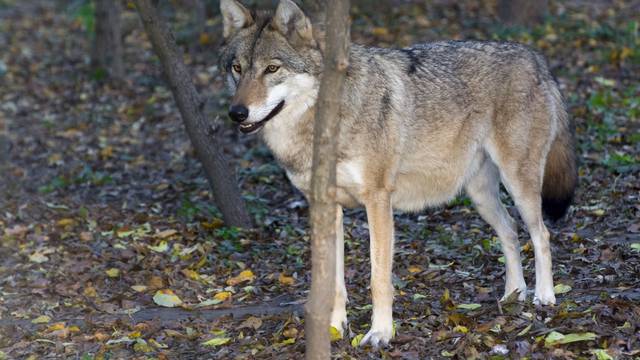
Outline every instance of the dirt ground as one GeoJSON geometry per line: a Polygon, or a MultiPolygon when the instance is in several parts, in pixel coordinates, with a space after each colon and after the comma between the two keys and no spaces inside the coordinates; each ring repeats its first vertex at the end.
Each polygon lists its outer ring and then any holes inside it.
{"type": "MultiPolygon", "coordinates": [[[[0,159],[0,359],[300,359],[304,353],[303,303],[309,288],[308,205],[258,139],[241,135],[225,117],[228,97],[217,67],[217,49],[221,36],[219,12],[214,8],[202,34],[190,34],[189,10],[177,5],[171,22],[199,90],[208,98],[206,110],[239,174],[244,196],[257,226],[252,231],[225,227],[209,196],[209,190],[151,48],[130,7],[123,16],[131,26],[125,38],[126,79],[115,84],[90,68],[88,56],[91,44],[90,20],[81,7],[62,5],[55,1],[0,1],[0,139],[6,140],[0,159]]],[[[348,210],[345,219],[349,333],[332,343],[335,358],[436,359],[444,358],[485,359],[640,359],[640,49],[638,1],[550,1],[551,17],[532,29],[508,28],[497,22],[493,1],[435,1],[424,3],[400,0],[391,4],[354,1],[352,35],[355,42],[384,46],[400,46],[440,39],[497,39],[525,42],[547,55],[576,124],[581,182],[568,218],[550,226],[558,301],[555,307],[536,307],[530,301],[498,303],[504,284],[503,259],[496,236],[463,195],[445,207],[396,216],[397,248],[394,267],[396,337],[389,348],[353,347],[352,340],[367,331],[370,315],[368,233],[363,210],[348,210]]],[[[520,230],[527,283],[534,284],[533,251],[526,231],[520,230]]]]}

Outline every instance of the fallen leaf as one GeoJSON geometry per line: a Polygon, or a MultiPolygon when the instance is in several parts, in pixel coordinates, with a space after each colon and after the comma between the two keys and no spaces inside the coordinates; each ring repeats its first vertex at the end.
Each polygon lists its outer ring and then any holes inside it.
{"type": "Polygon", "coordinates": [[[49,260],[49,258],[39,251],[37,251],[35,252],[29,256],[29,259],[31,262],[38,263],[38,264],[43,263],[49,260]]]}
{"type": "Polygon", "coordinates": [[[564,335],[564,334],[554,331],[553,331],[547,335],[545,339],[545,346],[551,346],[561,344],[566,344],[575,342],[584,341],[595,340],[598,336],[594,333],[589,332],[581,333],[572,333],[564,335]]]}
{"type": "Polygon", "coordinates": [[[47,328],[47,331],[51,332],[65,329],[65,323],[63,322],[58,322],[51,325],[47,328]]]}
{"type": "Polygon", "coordinates": [[[230,278],[226,281],[226,284],[230,286],[234,286],[240,283],[248,281],[252,281],[255,277],[255,276],[251,270],[244,270],[238,275],[234,277],[230,278]]]}
{"type": "Polygon", "coordinates": [[[562,284],[558,284],[554,286],[554,292],[557,296],[559,294],[563,294],[567,293],[572,290],[572,287],[568,285],[562,284]]]}
{"type": "Polygon", "coordinates": [[[334,326],[330,326],[329,331],[330,335],[330,339],[333,343],[333,341],[337,341],[342,339],[342,335],[339,330],[335,327],[334,326]]]}
{"type": "Polygon", "coordinates": [[[251,328],[255,330],[256,330],[262,326],[262,321],[259,317],[250,316],[240,324],[239,329],[247,328],[251,328]]]}
{"type": "Polygon", "coordinates": [[[108,277],[114,278],[119,276],[120,274],[120,270],[116,268],[111,268],[105,271],[108,277]]]}
{"type": "Polygon", "coordinates": [[[162,290],[158,290],[154,296],[153,299],[156,304],[165,307],[173,307],[178,306],[182,304],[182,300],[169,289],[164,289],[162,290]]]}
{"type": "Polygon", "coordinates": [[[195,271],[190,269],[183,269],[181,272],[188,278],[192,280],[196,280],[196,281],[200,279],[200,275],[195,271]]]}
{"type": "Polygon", "coordinates": [[[228,337],[216,337],[202,343],[203,346],[210,347],[214,347],[226,344],[232,339],[228,337]]]}
{"type": "Polygon", "coordinates": [[[590,351],[595,355],[597,360],[614,360],[614,358],[605,351],[607,350],[599,349],[595,349],[590,351]]]}
{"type": "Polygon", "coordinates": [[[364,337],[364,334],[357,334],[351,341],[351,346],[355,348],[359,346],[361,342],[364,337]]]}
{"type": "Polygon", "coordinates": [[[408,268],[408,270],[411,274],[416,273],[423,271],[423,269],[421,267],[416,265],[413,265],[408,268]]]}
{"type": "Polygon", "coordinates": [[[57,226],[59,227],[63,227],[72,226],[75,224],[75,220],[70,218],[63,218],[57,222],[57,226]]]}
{"type": "Polygon", "coordinates": [[[280,273],[279,277],[278,279],[280,284],[289,286],[293,285],[295,280],[293,277],[289,277],[285,275],[283,274],[285,273],[280,273]]]}
{"type": "Polygon", "coordinates": [[[87,296],[88,297],[97,297],[97,293],[96,289],[92,286],[87,286],[83,291],[83,295],[87,296]]]}
{"type": "Polygon", "coordinates": [[[51,319],[49,316],[45,315],[42,315],[37,317],[31,321],[34,324],[39,324],[48,323],[52,320],[51,319]]]}
{"type": "Polygon", "coordinates": [[[228,291],[223,291],[214,295],[214,299],[219,301],[221,302],[225,301],[231,297],[232,293],[228,291]]]}
{"type": "Polygon", "coordinates": [[[290,327],[283,331],[282,335],[288,338],[293,338],[297,337],[298,333],[298,330],[294,327],[290,327]]]}
{"type": "Polygon", "coordinates": [[[154,246],[150,245],[147,245],[148,248],[154,252],[163,253],[169,250],[169,246],[167,242],[167,241],[162,240],[159,244],[154,246]]]}
{"type": "Polygon", "coordinates": [[[143,285],[134,285],[130,287],[137,292],[143,292],[147,290],[147,286],[143,285]]]}
{"type": "Polygon", "coordinates": [[[457,305],[458,310],[459,309],[468,310],[473,310],[477,309],[481,307],[481,304],[474,303],[470,303],[468,304],[461,304],[457,305]]]}
{"type": "Polygon", "coordinates": [[[164,287],[164,282],[162,278],[158,276],[152,276],[149,282],[149,288],[154,289],[159,289],[164,287]]]}

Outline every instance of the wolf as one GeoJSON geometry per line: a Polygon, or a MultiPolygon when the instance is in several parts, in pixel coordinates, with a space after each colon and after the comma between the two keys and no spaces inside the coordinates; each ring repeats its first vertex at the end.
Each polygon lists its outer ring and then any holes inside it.
{"type": "MultiPolygon", "coordinates": [[[[556,82],[542,55],[517,43],[462,41],[439,41],[398,49],[351,45],[343,94],[340,98],[336,198],[339,208],[336,224],[337,266],[331,325],[342,332],[347,321],[343,250],[342,207],[365,206],[370,233],[372,324],[360,344],[387,345],[393,335],[392,304],[393,299],[392,262],[394,247],[393,210],[416,211],[446,203],[465,190],[481,216],[497,233],[505,256],[506,270],[504,296],[517,292],[520,300],[525,300],[527,286],[524,279],[516,224],[500,201],[500,183],[508,190],[532,239],[535,258],[535,303],[549,306],[555,303],[549,233],[543,221],[542,209],[554,220],[562,217],[570,204],[577,182],[576,160],[572,126],[556,82]]],[[[235,0],[221,0],[220,5],[223,21],[223,44],[220,51],[220,68],[233,95],[228,114],[244,134],[258,133],[284,168],[291,182],[308,197],[311,179],[314,114],[323,67],[324,36],[322,31],[292,0],[281,0],[274,12],[252,12],[235,0]]]]}

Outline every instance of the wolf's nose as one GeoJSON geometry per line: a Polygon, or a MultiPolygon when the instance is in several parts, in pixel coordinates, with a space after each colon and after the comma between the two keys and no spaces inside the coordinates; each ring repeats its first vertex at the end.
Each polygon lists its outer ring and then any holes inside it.
{"type": "Polygon", "coordinates": [[[248,117],[249,112],[248,108],[243,105],[233,105],[230,109],[229,114],[230,117],[233,121],[237,122],[241,122],[245,121],[248,117]]]}

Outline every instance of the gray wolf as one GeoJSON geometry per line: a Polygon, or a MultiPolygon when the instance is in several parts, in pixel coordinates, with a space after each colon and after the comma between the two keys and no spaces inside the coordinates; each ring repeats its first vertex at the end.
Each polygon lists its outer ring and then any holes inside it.
{"type": "MultiPolygon", "coordinates": [[[[516,225],[499,199],[499,185],[503,184],[512,198],[528,230],[534,246],[536,279],[534,302],[545,305],[555,304],[549,233],[543,221],[542,208],[553,218],[560,218],[569,206],[577,180],[572,128],[560,93],[543,57],[525,46],[513,43],[461,41],[445,41],[422,44],[402,49],[375,48],[352,44],[344,91],[340,104],[337,174],[337,201],[340,206],[337,220],[337,276],[331,325],[342,331],[347,319],[343,261],[342,207],[365,206],[370,231],[371,283],[373,310],[371,327],[361,344],[387,344],[392,337],[392,261],[394,245],[393,209],[415,211],[445,203],[464,190],[472,200],[479,213],[497,232],[506,260],[505,297],[514,292],[524,301],[526,293],[516,225]]],[[[322,70],[324,42],[321,29],[315,27],[299,7],[290,0],[281,0],[274,13],[250,11],[235,0],[221,0],[225,44],[221,47],[220,67],[233,94],[229,114],[243,133],[259,133],[287,173],[292,183],[306,195],[310,189],[314,112],[322,70]]]]}

